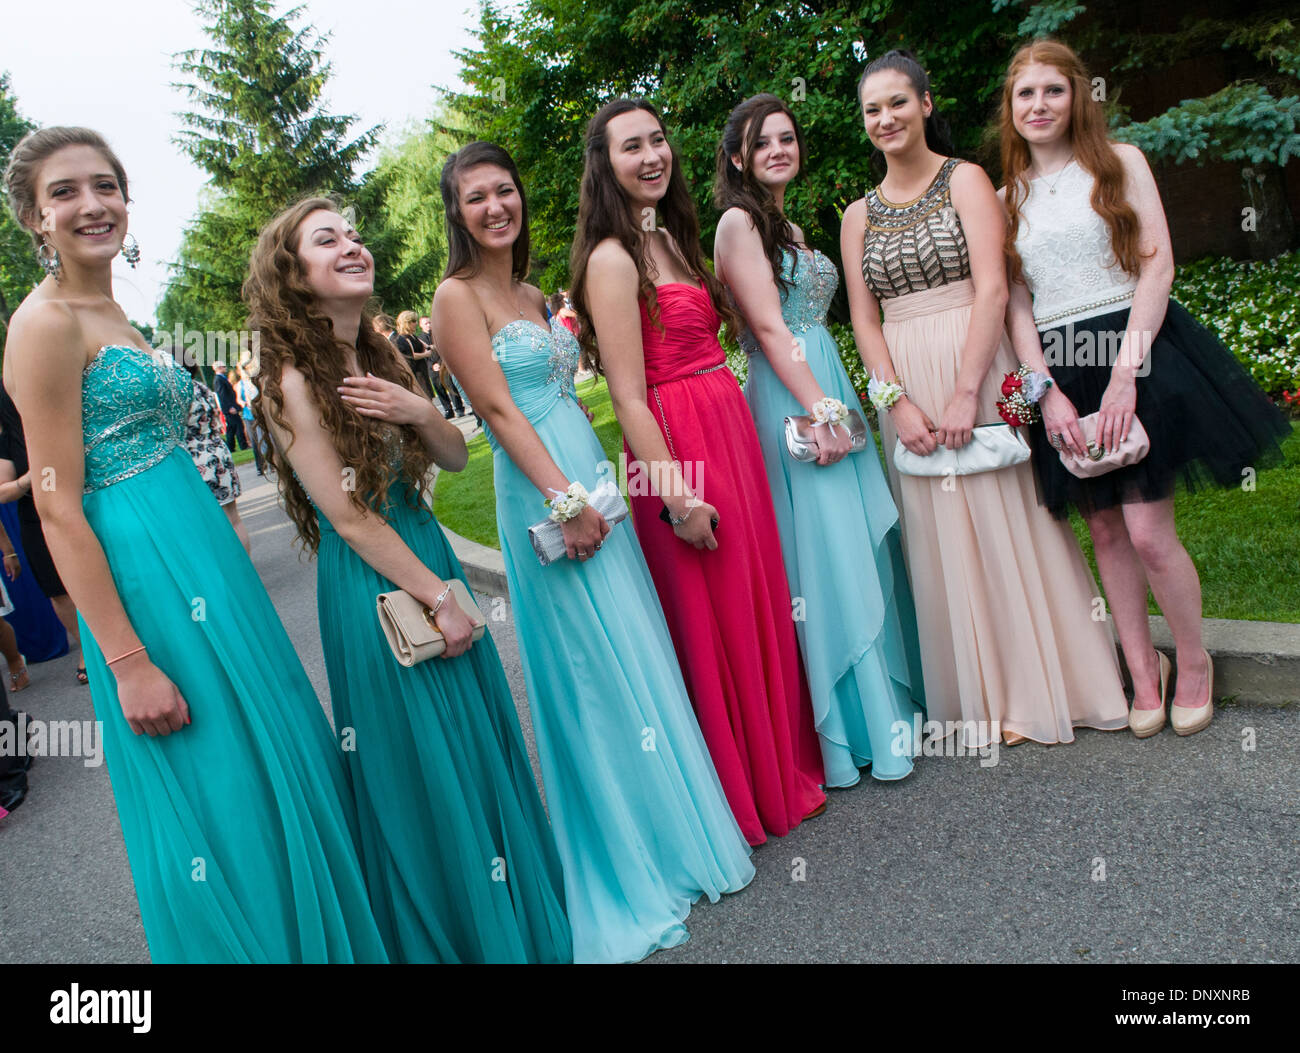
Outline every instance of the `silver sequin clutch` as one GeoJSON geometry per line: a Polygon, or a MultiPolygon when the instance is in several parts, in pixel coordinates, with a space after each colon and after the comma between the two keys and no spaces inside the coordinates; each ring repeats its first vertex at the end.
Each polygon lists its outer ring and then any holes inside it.
{"type": "MultiPolygon", "coordinates": [[[[545,566],[567,555],[561,524],[548,518],[529,527],[529,539],[541,565],[545,566]]],[[[590,494],[589,504],[604,517],[612,528],[626,518],[628,511],[627,505],[618,489],[612,482],[606,481],[590,494]]]]}

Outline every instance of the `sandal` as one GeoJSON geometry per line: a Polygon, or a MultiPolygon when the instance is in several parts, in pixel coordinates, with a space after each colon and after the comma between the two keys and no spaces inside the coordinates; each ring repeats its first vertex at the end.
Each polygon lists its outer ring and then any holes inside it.
{"type": "Polygon", "coordinates": [[[11,692],[16,693],[26,688],[30,683],[29,672],[25,662],[25,656],[20,655],[20,663],[18,672],[14,672],[11,666],[9,676],[11,683],[11,692]]]}
{"type": "Polygon", "coordinates": [[[76,674],[76,679],[78,684],[84,685],[88,685],[88,677],[86,667],[78,667],[76,674]]]}

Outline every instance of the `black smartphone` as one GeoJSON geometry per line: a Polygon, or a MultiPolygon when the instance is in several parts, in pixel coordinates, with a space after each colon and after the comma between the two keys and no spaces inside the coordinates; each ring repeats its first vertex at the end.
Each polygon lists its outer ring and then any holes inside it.
{"type": "MultiPolygon", "coordinates": [[[[660,519],[671,526],[672,522],[670,512],[665,504],[661,509],[659,516],[660,519]]],[[[719,520],[717,516],[711,518],[711,527],[715,534],[718,528],[719,520]]]]}

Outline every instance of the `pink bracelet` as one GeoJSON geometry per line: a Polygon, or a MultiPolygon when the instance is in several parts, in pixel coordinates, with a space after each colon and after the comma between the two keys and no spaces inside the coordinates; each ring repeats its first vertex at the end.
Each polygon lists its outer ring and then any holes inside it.
{"type": "Polygon", "coordinates": [[[107,667],[113,664],[142,651],[146,650],[145,644],[140,646],[106,662],[107,667]]]}

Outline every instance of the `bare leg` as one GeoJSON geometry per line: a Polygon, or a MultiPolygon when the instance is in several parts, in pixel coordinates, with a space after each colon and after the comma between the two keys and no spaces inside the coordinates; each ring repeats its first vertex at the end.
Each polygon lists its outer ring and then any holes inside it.
{"type": "Polygon", "coordinates": [[[52,598],[50,602],[56,615],[65,629],[67,636],[70,653],[75,659],[78,670],[84,668],[84,659],[82,653],[76,606],[66,593],[60,596],[52,598]]]}
{"type": "Polygon", "coordinates": [[[1097,511],[1085,517],[1092,537],[1097,564],[1108,603],[1134,685],[1134,709],[1155,710],[1161,706],[1157,661],[1153,648],[1147,611],[1148,582],[1145,570],[1129,536],[1122,509],[1118,507],[1097,511]]]}
{"type": "Polygon", "coordinates": [[[5,619],[0,616],[0,652],[6,660],[11,678],[11,686],[14,691],[21,690],[29,684],[29,675],[17,645],[16,635],[13,629],[5,619]]]}
{"type": "Polygon", "coordinates": [[[1177,651],[1177,684],[1173,705],[1194,708],[1204,704],[1207,688],[1208,669],[1203,648],[1201,627],[1202,615],[1201,589],[1196,568],[1177,536],[1173,510],[1173,498],[1156,502],[1127,504],[1122,506],[1129,536],[1145,571],[1155,598],[1170,627],[1177,651]]]}
{"type": "Polygon", "coordinates": [[[222,508],[246,551],[251,555],[251,539],[246,526],[239,514],[236,506],[238,501],[232,500],[225,504],[222,508]]]}

